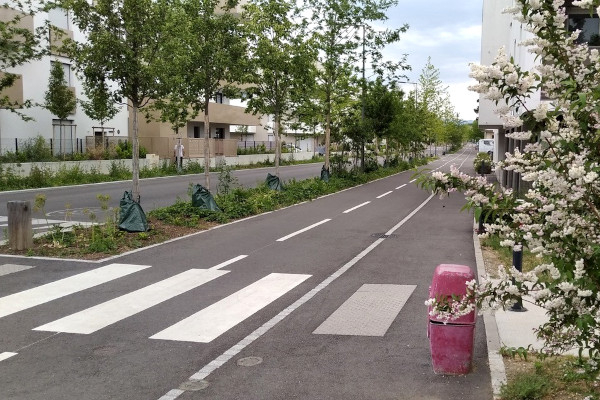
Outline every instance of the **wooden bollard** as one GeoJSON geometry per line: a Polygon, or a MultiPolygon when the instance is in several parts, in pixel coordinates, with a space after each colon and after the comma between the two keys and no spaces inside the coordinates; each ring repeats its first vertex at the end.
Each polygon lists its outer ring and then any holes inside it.
{"type": "Polygon", "coordinates": [[[14,250],[24,250],[32,247],[33,243],[32,216],[32,209],[29,201],[11,201],[7,202],[8,216],[9,247],[14,250]]]}

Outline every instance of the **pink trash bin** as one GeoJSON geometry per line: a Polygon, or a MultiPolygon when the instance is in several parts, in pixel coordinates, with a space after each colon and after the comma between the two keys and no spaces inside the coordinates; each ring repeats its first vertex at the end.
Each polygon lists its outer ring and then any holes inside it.
{"type": "MultiPolygon", "coordinates": [[[[471,369],[474,345],[475,311],[446,323],[442,320],[428,315],[428,334],[434,372],[438,374],[461,375],[469,373],[471,369]]],[[[436,267],[429,292],[429,298],[449,297],[453,295],[466,295],[466,282],[473,280],[475,276],[470,267],[462,265],[441,264],[436,267]]]]}

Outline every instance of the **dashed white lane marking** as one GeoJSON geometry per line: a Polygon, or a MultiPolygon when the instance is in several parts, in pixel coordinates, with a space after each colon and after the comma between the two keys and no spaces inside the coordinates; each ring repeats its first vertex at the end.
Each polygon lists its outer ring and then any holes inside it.
{"type": "Polygon", "coordinates": [[[332,219],[325,219],[315,224],[314,224],[295,232],[281,238],[277,239],[278,242],[281,242],[307,231],[327,222],[331,220],[332,219]]]}
{"type": "Polygon", "coordinates": [[[17,293],[0,298],[0,318],[77,292],[105,283],[110,281],[142,270],[151,267],[147,265],[117,264],[112,264],[89,271],[17,293]]]}
{"type": "Polygon", "coordinates": [[[164,330],[150,337],[152,339],[172,340],[208,343],[260,310],[298,285],[310,277],[312,275],[300,274],[288,274],[272,273],[218,302],[213,304],[164,330]]]}
{"type": "Polygon", "coordinates": [[[19,353],[9,352],[2,352],[4,353],[0,353],[0,362],[5,360],[18,354],[19,353]]]}
{"type": "Polygon", "coordinates": [[[346,210],[342,213],[349,213],[353,211],[370,203],[370,201],[367,201],[363,203],[346,210]]]}
{"type": "Polygon", "coordinates": [[[211,270],[219,270],[219,269],[234,263],[238,261],[247,257],[247,255],[240,255],[236,257],[224,262],[210,268],[208,269],[211,270]]]}
{"type": "Polygon", "coordinates": [[[402,188],[406,186],[408,184],[404,184],[400,186],[395,188],[395,190],[401,189],[402,188]]]}
{"type": "Polygon", "coordinates": [[[159,400],[174,400],[176,399],[186,391],[179,389],[173,389],[161,397],[160,398],[159,400]]]}
{"type": "Polygon", "coordinates": [[[387,192],[382,194],[376,197],[378,199],[379,199],[392,193],[393,193],[393,191],[389,191],[387,192]]]}
{"type": "Polygon", "coordinates": [[[127,294],[38,327],[33,329],[39,331],[61,332],[83,334],[89,334],[179,295],[230,272],[228,271],[192,269],[127,294]]]}
{"type": "Polygon", "coordinates": [[[409,183],[412,183],[416,181],[416,178],[411,180],[410,179],[409,183]]]}
{"type": "Polygon", "coordinates": [[[4,265],[0,265],[0,276],[6,275],[17,272],[23,271],[29,269],[34,268],[34,266],[19,265],[13,264],[2,264],[4,265]]]}
{"type": "MultiPolygon", "coordinates": [[[[347,263],[340,268],[295,302],[236,344],[191,376],[188,380],[200,380],[204,379],[221,366],[238,354],[254,341],[259,338],[280,322],[287,316],[314,297],[318,293],[336,279],[348,270],[385,240],[381,237],[347,263]]],[[[428,198],[397,224],[392,229],[386,233],[388,235],[392,234],[411,218],[420,210],[435,196],[432,193],[428,198]]],[[[175,389],[170,391],[158,400],[174,400],[185,392],[179,389],[175,389]]]]}
{"type": "Polygon", "coordinates": [[[312,333],[317,334],[348,335],[365,336],[384,336],[391,325],[416,287],[415,285],[371,284],[365,284],[345,302],[312,333]]]}

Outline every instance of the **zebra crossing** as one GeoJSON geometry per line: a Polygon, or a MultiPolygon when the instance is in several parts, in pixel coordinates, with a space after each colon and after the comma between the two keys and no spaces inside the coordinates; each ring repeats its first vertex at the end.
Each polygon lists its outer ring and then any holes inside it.
{"type": "MultiPolygon", "coordinates": [[[[218,269],[245,258],[244,254],[208,269],[191,269],[123,295],[31,329],[35,331],[88,335],[125,319],[221,277],[227,275],[230,271],[218,269]]],[[[204,343],[210,342],[245,320],[308,279],[312,275],[300,274],[271,273],[213,304],[151,336],[150,339],[204,343]]],[[[0,319],[8,316],[118,279],[151,268],[150,265],[116,264],[111,264],[9,295],[0,298],[0,319]]],[[[12,357],[13,353],[0,351],[0,361],[12,357]]]]}

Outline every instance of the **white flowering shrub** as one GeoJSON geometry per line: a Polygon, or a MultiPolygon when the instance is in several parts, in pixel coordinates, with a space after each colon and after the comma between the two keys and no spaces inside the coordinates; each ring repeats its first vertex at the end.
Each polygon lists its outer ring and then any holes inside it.
{"type": "MultiPolygon", "coordinates": [[[[580,32],[568,32],[566,25],[567,18],[563,0],[517,0],[510,10],[535,36],[525,44],[541,61],[534,71],[521,70],[501,49],[492,66],[473,65],[471,76],[479,82],[471,89],[495,101],[506,127],[523,127],[522,131],[509,136],[526,142],[523,151],[516,151],[499,164],[502,169],[518,172],[531,188],[518,200],[517,194],[488,183],[483,178],[466,175],[454,167],[448,174],[438,173],[418,177],[420,184],[442,196],[456,190],[464,192],[470,208],[482,206],[489,211],[486,233],[499,234],[502,245],[519,250],[523,245],[539,257],[540,263],[533,271],[526,273],[500,268],[500,282],[481,281],[476,285],[470,284],[469,295],[451,306],[429,299],[427,304],[433,307],[433,312],[448,318],[455,318],[471,311],[473,300],[480,309],[506,306],[525,295],[531,295],[536,304],[546,309],[550,321],[538,328],[537,335],[546,342],[544,350],[550,353],[577,348],[590,357],[589,365],[596,366],[600,360],[600,63],[598,51],[576,41],[580,32]],[[534,110],[527,110],[527,98],[543,88],[552,100],[551,105],[542,104],[534,110]],[[510,111],[519,110],[519,117],[510,111]]],[[[600,0],[573,1],[573,5],[587,8],[600,14],[600,0]]]]}

